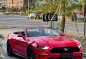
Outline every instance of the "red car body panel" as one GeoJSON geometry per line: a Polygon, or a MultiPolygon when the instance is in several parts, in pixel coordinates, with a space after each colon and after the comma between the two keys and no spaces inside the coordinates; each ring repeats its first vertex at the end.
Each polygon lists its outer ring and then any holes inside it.
{"type": "MultiPolygon", "coordinates": [[[[61,57],[61,53],[51,53],[50,51],[55,48],[66,47],[78,47],[80,44],[80,42],[72,38],[70,38],[66,36],[47,36],[33,37],[27,37],[27,28],[26,28],[24,32],[25,32],[25,36],[26,36],[25,38],[19,37],[15,34],[9,34],[7,42],[9,42],[11,46],[14,53],[17,53],[22,56],[27,57],[27,49],[29,45],[31,45],[34,51],[36,59],[59,59],[61,57]],[[36,48],[36,46],[37,44],[41,46],[47,46],[50,48],[45,50],[36,48]]],[[[84,48],[80,47],[78,52],[73,52],[72,55],[77,59],[82,59],[82,55],[83,49],[84,48]]],[[[63,56],[70,56],[66,54],[66,55],[63,56]]],[[[32,27],[35,28],[37,27],[32,27]]]]}

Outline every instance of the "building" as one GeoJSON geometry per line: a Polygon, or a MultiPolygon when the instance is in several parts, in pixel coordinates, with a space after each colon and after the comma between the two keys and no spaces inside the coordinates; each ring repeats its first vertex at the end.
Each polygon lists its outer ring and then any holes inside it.
{"type": "Polygon", "coordinates": [[[28,4],[28,0],[7,0],[7,7],[10,8],[16,8],[20,9],[26,4],[28,4]]]}
{"type": "Polygon", "coordinates": [[[7,0],[0,0],[0,7],[6,7],[7,5],[7,0]]]}
{"type": "Polygon", "coordinates": [[[4,11],[7,6],[7,0],[0,0],[0,11],[4,11]]]}
{"type": "Polygon", "coordinates": [[[7,0],[7,6],[8,8],[12,8],[13,6],[13,0],[7,0]]]}

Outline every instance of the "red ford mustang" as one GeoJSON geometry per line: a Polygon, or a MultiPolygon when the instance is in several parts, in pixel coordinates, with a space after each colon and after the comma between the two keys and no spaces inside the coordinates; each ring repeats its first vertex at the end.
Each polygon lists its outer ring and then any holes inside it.
{"type": "Polygon", "coordinates": [[[54,29],[42,27],[29,27],[31,28],[26,28],[25,31],[14,32],[14,33],[8,35],[7,46],[7,52],[9,56],[11,56],[15,54],[20,56],[23,57],[27,58],[28,59],[82,59],[82,55],[83,49],[80,42],[72,38],[70,38],[66,36],[65,36],[54,29]]]}

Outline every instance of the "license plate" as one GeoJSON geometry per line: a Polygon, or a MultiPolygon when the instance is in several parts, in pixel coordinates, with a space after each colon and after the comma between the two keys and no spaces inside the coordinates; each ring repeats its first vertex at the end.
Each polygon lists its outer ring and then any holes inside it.
{"type": "Polygon", "coordinates": [[[73,55],[70,53],[62,53],[61,56],[64,57],[71,57],[73,55]]]}

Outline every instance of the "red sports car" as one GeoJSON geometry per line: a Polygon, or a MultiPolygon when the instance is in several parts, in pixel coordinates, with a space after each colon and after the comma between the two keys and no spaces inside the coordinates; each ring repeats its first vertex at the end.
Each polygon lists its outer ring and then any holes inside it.
{"type": "Polygon", "coordinates": [[[28,59],[82,59],[82,56],[83,48],[80,42],[79,41],[72,38],[70,38],[58,32],[57,30],[49,28],[43,27],[29,27],[31,28],[27,28],[23,31],[15,32],[8,35],[7,46],[7,52],[9,56],[11,56],[15,54],[28,59]]]}

